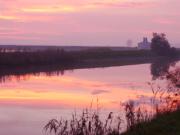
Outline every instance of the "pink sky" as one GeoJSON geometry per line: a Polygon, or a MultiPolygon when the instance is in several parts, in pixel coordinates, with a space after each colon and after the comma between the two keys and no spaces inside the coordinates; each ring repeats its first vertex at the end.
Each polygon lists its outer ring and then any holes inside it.
{"type": "Polygon", "coordinates": [[[43,45],[97,45],[120,46],[126,45],[126,41],[129,39],[133,40],[134,46],[144,36],[151,38],[152,32],[163,32],[167,34],[168,38],[172,44],[180,44],[180,4],[180,0],[0,0],[0,44],[20,44],[43,45]]]}

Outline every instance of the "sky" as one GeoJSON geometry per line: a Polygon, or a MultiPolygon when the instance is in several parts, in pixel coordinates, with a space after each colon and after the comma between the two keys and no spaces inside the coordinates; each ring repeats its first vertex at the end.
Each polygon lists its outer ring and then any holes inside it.
{"type": "Polygon", "coordinates": [[[180,0],[0,0],[0,44],[33,45],[67,45],[97,46],[95,45],[104,46],[125,46],[128,40],[132,40],[134,46],[145,36],[151,40],[152,34],[154,32],[165,33],[168,39],[173,46],[180,47],[180,37],[179,39],[180,31],[180,0]]]}

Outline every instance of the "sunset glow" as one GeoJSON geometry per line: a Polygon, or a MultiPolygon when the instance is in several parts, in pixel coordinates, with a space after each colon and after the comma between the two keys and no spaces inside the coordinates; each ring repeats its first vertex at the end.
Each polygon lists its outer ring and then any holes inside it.
{"type": "Polygon", "coordinates": [[[75,134],[89,135],[134,134],[159,134],[163,133],[172,134],[180,134],[179,131],[180,91],[180,28],[180,0],[0,0],[0,135],[55,135],[66,134],[70,135],[75,134]],[[163,129],[167,126],[167,130],[163,129]]]}
{"type": "Polygon", "coordinates": [[[165,32],[173,44],[176,44],[180,42],[178,35],[179,35],[178,29],[180,28],[179,21],[180,16],[179,11],[179,0],[168,1],[170,0],[138,0],[134,1],[130,0],[78,0],[75,1],[71,0],[38,0],[34,1],[30,0],[0,0],[0,36],[1,44],[28,44],[41,45],[39,44],[48,45],[108,45],[115,46],[117,45],[122,46],[126,44],[127,39],[131,39],[134,41],[134,45],[144,36],[151,37],[152,32],[165,32]],[[19,31],[23,31],[23,34],[13,35],[11,34],[15,28],[19,31]]]}

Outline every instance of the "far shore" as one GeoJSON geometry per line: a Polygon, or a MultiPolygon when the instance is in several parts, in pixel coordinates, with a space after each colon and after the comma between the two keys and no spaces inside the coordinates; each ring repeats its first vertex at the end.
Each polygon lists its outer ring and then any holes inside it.
{"type": "Polygon", "coordinates": [[[34,74],[45,73],[50,74],[52,73],[63,74],[65,69],[66,70],[82,69],[89,68],[100,68],[116,66],[134,65],[139,64],[144,64],[157,62],[161,63],[163,61],[169,63],[180,60],[180,50],[177,50],[178,54],[177,56],[172,58],[163,56],[158,56],[149,50],[123,50],[125,51],[112,50],[109,48],[93,48],[85,50],[77,51],[73,51],[69,52],[62,49],[49,50],[31,52],[27,52],[26,50],[22,51],[8,52],[4,51],[4,52],[0,51],[0,77],[1,79],[6,76],[10,76],[13,75],[17,76],[21,75],[34,74]]]}
{"type": "Polygon", "coordinates": [[[85,69],[90,68],[102,68],[120,66],[136,65],[141,64],[150,64],[152,63],[165,61],[168,63],[174,62],[180,60],[180,57],[173,59],[168,59],[165,57],[129,57],[127,58],[114,58],[96,59],[88,59],[81,61],[75,62],[65,65],[60,65],[56,64],[48,65],[43,65],[19,66],[0,66],[0,77],[7,76],[15,75],[16,76],[31,74],[35,74],[34,75],[41,73],[45,73],[49,74],[54,73],[59,74],[63,74],[65,70],[85,69]]]}

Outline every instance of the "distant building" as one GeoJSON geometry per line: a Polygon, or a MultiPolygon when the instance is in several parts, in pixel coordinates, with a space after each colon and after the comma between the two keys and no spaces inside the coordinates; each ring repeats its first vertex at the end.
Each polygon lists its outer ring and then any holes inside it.
{"type": "Polygon", "coordinates": [[[142,42],[138,43],[138,49],[143,50],[150,50],[151,48],[151,43],[147,41],[149,40],[145,37],[144,37],[142,42]]]}

